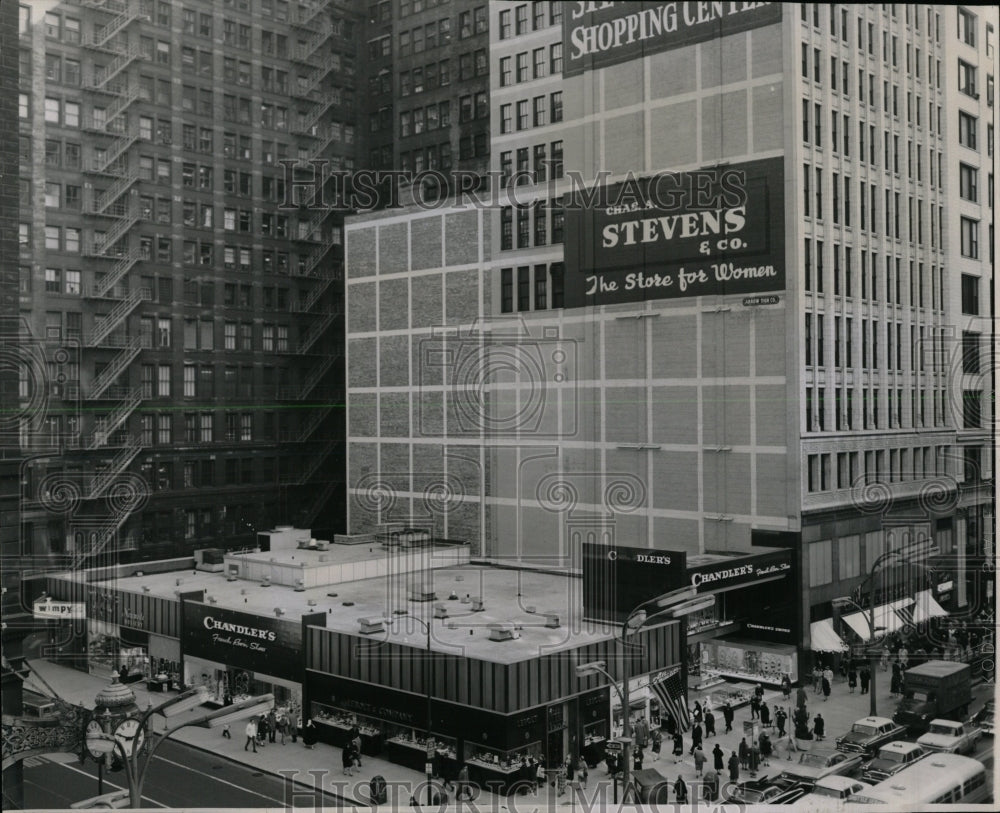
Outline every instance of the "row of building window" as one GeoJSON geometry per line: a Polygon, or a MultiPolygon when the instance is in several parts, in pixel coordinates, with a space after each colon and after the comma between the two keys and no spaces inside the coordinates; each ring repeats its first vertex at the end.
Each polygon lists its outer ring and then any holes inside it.
{"type": "MultiPolygon", "coordinates": [[[[399,96],[404,97],[432,90],[450,85],[450,59],[444,59],[439,61],[430,62],[425,65],[407,70],[399,71],[399,96]]],[[[390,92],[388,88],[381,92],[390,92]]]]}
{"type": "Polygon", "coordinates": [[[563,308],[564,303],[564,263],[552,263],[501,269],[501,312],[506,313],[563,308]]]}
{"type": "MultiPolygon", "coordinates": [[[[854,252],[851,247],[833,243],[831,249],[833,261],[832,276],[832,293],[836,296],[853,297],[857,292],[862,300],[923,308],[928,298],[931,310],[944,310],[944,269],[935,265],[929,267],[930,285],[925,285],[925,267],[923,262],[908,261],[909,274],[905,274],[901,258],[885,255],[885,287],[879,285],[879,254],[874,251],[859,250],[860,265],[858,277],[859,291],[855,286],[853,260],[854,252]],[[904,277],[908,282],[909,300],[903,298],[904,277]],[[925,297],[925,288],[930,288],[930,297],[925,297]]],[[[821,294],[826,291],[826,254],[824,241],[805,238],[803,256],[804,290],[821,294]]]]}
{"type": "Polygon", "coordinates": [[[510,250],[550,244],[554,245],[563,243],[564,219],[564,208],[560,197],[549,200],[538,200],[529,205],[507,206],[501,208],[500,250],[510,250]],[[516,213],[516,242],[514,235],[515,211],[516,213]]]}
{"type": "MultiPolygon", "coordinates": [[[[912,448],[883,449],[860,452],[844,452],[806,455],[806,486],[809,493],[847,489],[875,483],[897,483],[923,480],[953,474],[960,463],[965,482],[978,482],[986,476],[983,446],[962,445],[960,460],[953,460],[951,446],[920,446],[912,448]]],[[[859,575],[854,571],[846,575],[859,575]]]]}
{"type": "MultiPolygon", "coordinates": [[[[177,417],[172,413],[161,413],[156,415],[148,414],[140,416],[140,442],[143,447],[174,444],[174,424],[177,417]]],[[[199,443],[214,442],[215,437],[213,412],[199,414],[189,413],[184,415],[184,431],[183,442],[194,442],[199,443]]],[[[253,413],[243,413],[225,412],[224,417],[225,433],[218,439],[228,442],[251,442],[255,440],[253,429],[254,417],[253,413]]]]}
{"type": "Polygon", "coordinates": [[[525,130],[531,127],[539,127],[563,121],[563,100],[562,91],[556,91],[551,93],[536,96],[531,99],[520,100],[515,103],[501,104],[500,109],[500,130],[502,134],[525,130]]]}
{"type": "Polygon", "coordinates": [[[543,143],[521,148],[501,152],[500,161],[501,183],[506,186],[512,179],[517,186],[532,183],[543,183],[550,179],[555,180],[563,177],[564,172],[563,157],[563,140],[557,140],[548,145],[543,143]],[[516,168],[514,161],[516,154],[516,168]]]}
{"type": "Polygon", "coordinates": [[[529,12],[531,30],[536,31],[549,26],[561,25],[563,13],[563,3],[558,0],[546,3],[538,2],[518,5],[513,10],[507,9],[499,11],[499,40],[508,39],[513,36],[526,34],[529,30],[529,12]]]}
{"type": "Polygon", "coordinates": [[[562,71],[563,60],[562,55],[562,42],[534,49],[530,53],[526,51],[514,55],[501,57],[499,64],[499,83],[501,87],[538,79],[551,75],[560,75],[562,71]]]}
{"type": "MultiPolygon", "coordinates": [[[[947,426],[948,411],[947,392],[944,388],[933,388],[930,392],[933,411],[933,424],[928,423],[927,409],[928,389],[915,386],[911,392],[899,388],[861,387],[861,412],[862,424],[859,428],[864,430],[886,428],[941,428],[947,426]],[[886,394],[885,415],[888,424],[881,427],[880,391],[886,394]],[[905,401],[909,399],[909,411],[904,411],[905,401]]],[[[806,432],[828,432],[826,417],[827,410],[826,387],[821,387],[814,387],[806,387],[805,409],[806,413],[806,432]]],[[[854,431],[855,387],[835,387],[833,408],[834,426],[828,428],[836,431],[854,431]]],[[[963,391],[962,412],[962,428],[967,429],[978,429],[983,427],[983,413],[982,392],[977,390],[963,391]]]]}
{"type": "MultiPolygon", "coordinates": [[[[848,4],[840,4],[800,3],[800,18],[803,23],[810,23],[819,30],[823,28],[821,11],[825,6],[829,12],[829,32],[832,37],[840,37],[843,42],[849,42],[849,23],[848,10],[853,7],[848,4]]],[[[873,22],[865,20],[862,16],[858,16],[856,25],[858,50],[865,51],[865,34],[867,30],[867,55],[877,58],[877,49],[873,22]]],[[[940,15],[929,6],[926,10],[926,20],[928,36],[932,36],[936,43],[941,43],[940,24],[940,15]]],[[[904,11],[904,22],[907,27],[912,26],[915,32],[920,33],[920,8],[911,4],[902,4],[904,11]]],[[[880,8],[887,23],[891,11],[891,20],[898,20],[897,4],[882,4],[880,8]]],[[[888,52],[888,48],[885,31],[883,31],[882,50],[884,61],[888,52]]]]}
{"type": "MultiPolygon", "coordinates": [[[[952,372],[958,359],[951,356],[944,336],[939,328],[931,327],[928,334],[926,326],[909,325],[909,352],[904,359],[909,363],[904,367],[903,336],[903,324],[887,320],[885,325],[886,371],[902,370],[925,371],[928,356],[931,360],[931,369],[938,372],[952,372]]],[[[804,348],[807,367],[826,367],[830,360],[825,353],[826,323],[824,314],[806,313],[804,317],[804,348]]],[[[834,355],[832,361],[835,368],[851,368],[855,367],[854,346],[854,318],[835,315],[833,319],[833,333],[834,355]]],[[[870,322],[870,343],[868,325],[864,319],[859,319],[861,346],[860,370],[880,369],[878,351],[881,332],[878,319],[870,322]]],[[[961,368],[964,373],[978,374],[981,368],[980,361],[983,349],[980,345],[980,334],[970,331],[963,331],[961,351],[961,368]]]]}

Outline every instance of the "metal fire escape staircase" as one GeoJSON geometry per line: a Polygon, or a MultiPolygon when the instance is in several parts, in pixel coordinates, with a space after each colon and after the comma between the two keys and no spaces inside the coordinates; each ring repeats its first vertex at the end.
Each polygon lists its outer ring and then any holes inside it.
{"type": "Polygon", "coordinates": [[[109,387],[140,353],[142,346],[142,338],[137,336],[128,340],[122,348],[103,371],[95,378],[85,396],[86,400],[115,400],[119,397],[119,393],[110,391],[109,387]]]}
{"type": "Polygon", "coordinates": [[[130,416],[138,407],[142,400],[140,389],[132,389],[125,392],[124,397],[114,408],[110,414],[95,421],[94,431],[87,449],[94,450],[107,446],[110,438],[115,431],[125,423],[130,416]]]}
{"type": "Polygon", "coordinates": [[[125,297],[106,315],[97,322],[92,332],[85,340],[85,347],[96,347],[107,346],[105,340],[109,338],[114,330],[122,324],[127,317],[140,303],[151,299],[151,291],[147,288],[137,288],[129,291],[125,297]]]}
{"type": "Polygon", "coordinates": [[[141,444],[134,438],[130,436],[107,466],[89,480],[85,499],[97,499],[103,496],[109,487],[129,466],[142,449],[141,444]]]}
{"type": "Polygon", "coordinates": [[[92,33],[85,33],[81,40],[81,44],[87,48],[105,51],[116,51],[110,44],[112,39],[140,16],[140,4],[132,0],[132,2],[98,4],[94,3],[85,3],[86,6],[116,14],[117,15],[100,27],[96,27],[92,33]]]}

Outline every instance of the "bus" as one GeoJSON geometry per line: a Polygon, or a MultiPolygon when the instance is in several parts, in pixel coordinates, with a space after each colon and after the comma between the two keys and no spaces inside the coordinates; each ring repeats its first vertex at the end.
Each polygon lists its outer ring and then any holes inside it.
{"type": "Polygon", "coordinates": [[[967,805],[990,802],[992,791],[984,764],[975,759],[950,753],[935,753],[868,789],[849,797],[846,803],[869,804],[887,804],[919,808],[923,804],[951,804],[960,802],[967,805]]]}

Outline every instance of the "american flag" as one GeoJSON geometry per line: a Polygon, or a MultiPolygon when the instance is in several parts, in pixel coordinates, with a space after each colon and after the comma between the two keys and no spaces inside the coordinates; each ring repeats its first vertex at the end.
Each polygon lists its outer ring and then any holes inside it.
{"type": "Polygon", "coordinates": [[[650,687],[659,700],[662,706],[674,719],[680,732],[685,732],[692,726],[684,695],[681,679],[681,670],[679,666],[674,669],[659,673],[650,682],[650,687]]]}

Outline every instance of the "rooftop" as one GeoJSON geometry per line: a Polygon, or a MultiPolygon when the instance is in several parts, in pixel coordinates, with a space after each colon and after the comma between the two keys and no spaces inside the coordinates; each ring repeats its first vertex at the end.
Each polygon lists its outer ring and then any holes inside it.
{"type": "MultiPolygon", "coordinates": [[[[425,649],[427,633],[420,623],[405,621],[405,614],[432,624],[432,650],[501,663],[510,663],[608,640],[616,634],[618,628],[582,621],[582,578],[491,566],[464,564],[450,567],[437,567],[414,573],[396,573],[297,590],[290,586],[241,579],[229,581],[225,573],[185,570],[127,576],[96,584],[133,592],[143,592],[173,600],[179,592],[206,590],[206,601],[227,609],[273,617],[279,607],[287,620],[296,621],[305,613],[327,612],[327,628],[361,637],[359,618],[393,618],[385,632],[362,636],[374,641],[390,641],[425,649]],[[489,641],[490,624],[512,624],[513,640],[489,641]],[[437,594],[435,600],[410,601],[409,589],[416,581],[437,594]],[[546,613],[554,613],[559,618],[559,627],[546,626],[546,613]],[[435,607],[444,607],[448,618],[434,619],[435,607]],[[483,611],[473,612],[472,599],[482,599],[483,611]]],[[[327,551],[342,563],[348,560],[356,567],[371,569],[374,559],[386,559],[365,545],[327,551]],[[360,546],[368,558],[358,559],[360,546]]],[[[288,555],[318,555],[312,551],[286,551],[288,555]]]]}

